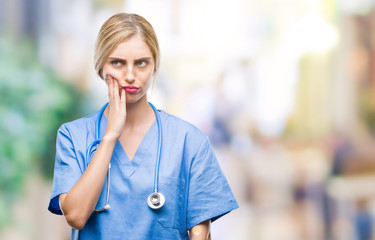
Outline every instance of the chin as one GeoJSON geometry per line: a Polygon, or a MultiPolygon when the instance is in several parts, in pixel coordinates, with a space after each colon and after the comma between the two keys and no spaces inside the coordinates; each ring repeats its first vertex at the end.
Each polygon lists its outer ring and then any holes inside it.
{"type": "Polygon", "coordinates": [[[140,97],[135,97],[129,96],[131,97],[127,97],[126,102],[126,104],[133,104],[138,103],[144,101],[144,98],[147,102],[147,100],[146,96],[140,97]]]}

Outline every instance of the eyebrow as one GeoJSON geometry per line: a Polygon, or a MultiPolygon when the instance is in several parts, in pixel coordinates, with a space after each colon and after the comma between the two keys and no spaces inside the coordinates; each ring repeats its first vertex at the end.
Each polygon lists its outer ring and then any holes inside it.
{"type": "MultiPolygon", "coordinates": [[[[149,61],[153,59],[150,57],[140,57],[142,58],[138,58],[133,61],[138,61],[147,60],[149,61]]],[[[112,60],[127,61],[127,60],[120,57],[110,57],[107,59],[112,60]]]]}

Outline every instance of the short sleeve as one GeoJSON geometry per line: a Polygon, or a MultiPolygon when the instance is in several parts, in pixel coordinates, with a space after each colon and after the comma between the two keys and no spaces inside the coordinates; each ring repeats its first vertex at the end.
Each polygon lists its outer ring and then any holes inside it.
{"type": "Polygon", "coordinates": [[[70,190],[76,183],[82,175],[83,171],[78,162],[74,145],[69,129],[65,124],[60,127],[57,134],[56,145],[56,153],[54,170],[54,174],[51,198],[49,203],[48,210],[55,214],[62,215],[62,213],[59,204],[59,196],[60,194],[69,192],[70,190]]]}
{"type": "Polygon", "coordinates": [[[228,183],[219,165],[207,136],[196,156],[192,161],[190,170],[189,193],[187,211],[187,228],[189,229],[200,223],[209,219],[214,221],[229,212],[239,207],[236,201],[228,183]]]}

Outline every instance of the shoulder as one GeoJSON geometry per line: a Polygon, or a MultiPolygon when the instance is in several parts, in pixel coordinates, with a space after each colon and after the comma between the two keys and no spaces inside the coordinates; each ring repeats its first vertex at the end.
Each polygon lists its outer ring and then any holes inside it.
{"type": "Polygon", "coordinates": [[[170,127],[177,128],[182,131],[194,133],[198,135],[203,137],[206,136],[201,130],[191,123],[176,116],[163,111],[160,112],[160,113],[163,123],[166,127],[170,127]]]}
{"type": "Polygon", "coordinates": [[[163,132],[167,132],[168,136],[174,136],[175,140],[177,138],[182,138],[187,142],[192,142],[195,144],[200,145],[205,144],[209,144],[209,140],[207,136],[197,127],[194,125],[178,117],[168,113],[161,111],[160,113],[162,121],[163,132]]]}
{"type": "Polygon", "coordinates": [[[69,122],[67,122],[62,124],[58,130],[58,133],[61,134],[69,134],[69,135],[81,132],[85,129],[91,129],[88,127],[93,127],[95,124],[96,119],[98,114],[98,112],[95,113],[69,122]]]}

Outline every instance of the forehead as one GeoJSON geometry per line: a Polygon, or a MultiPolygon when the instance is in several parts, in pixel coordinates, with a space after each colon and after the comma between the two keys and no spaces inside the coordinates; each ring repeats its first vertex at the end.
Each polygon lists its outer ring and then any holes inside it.
{"type": "Polygon", "coordinates": [[[151,51],[149,47],[141,36],[137,35],[134,36],[119,43],[119,44],[109,56],[109,57],[130,58],[135,58],[152,57],[152,55],[151,51]]]}

